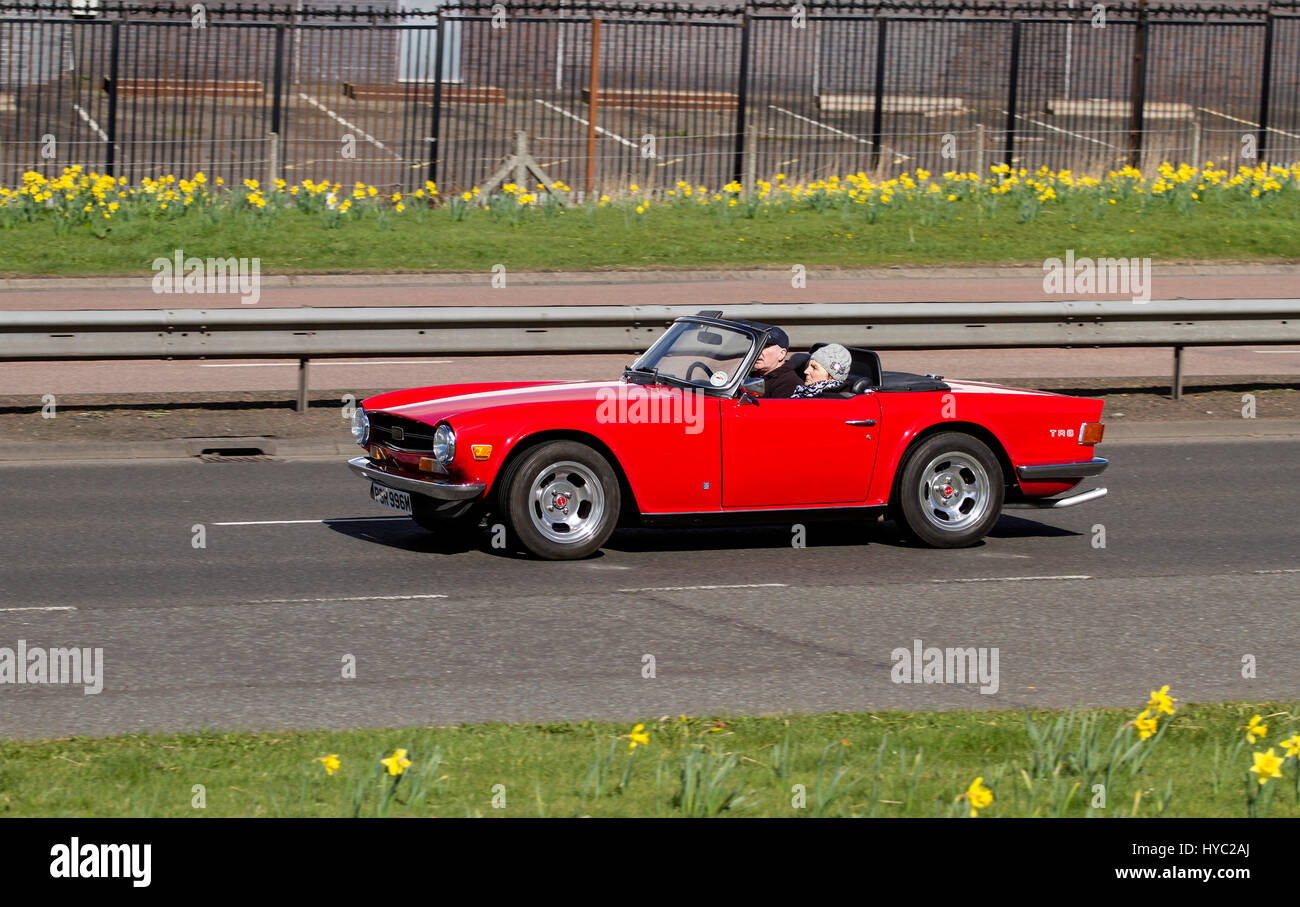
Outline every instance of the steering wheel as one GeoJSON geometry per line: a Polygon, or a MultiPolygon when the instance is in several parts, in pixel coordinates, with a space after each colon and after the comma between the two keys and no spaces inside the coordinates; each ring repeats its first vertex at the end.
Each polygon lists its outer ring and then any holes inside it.
{"type": "Polygon", "coordinates": [[[711,367],[701,361],[697,360],[691,363],[687,369],[685,375],[685,380],[692,381],[691,374],[696,367],[703,369],[706,373],[706,380],[712,376],[713,372],[711,367]]]}

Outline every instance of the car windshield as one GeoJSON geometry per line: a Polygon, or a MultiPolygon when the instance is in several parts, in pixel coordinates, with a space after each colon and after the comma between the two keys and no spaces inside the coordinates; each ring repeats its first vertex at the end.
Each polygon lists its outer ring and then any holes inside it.
{"type": "Polygon", "coordinates": [[[685,383],[698,387],[723,387],[730,383],[750,352],[753,341],[750,335],[738,329],[694,322],[675,322],[656,344],[635,362],[630,371],[653,375],[665,383],[685,383]]]}

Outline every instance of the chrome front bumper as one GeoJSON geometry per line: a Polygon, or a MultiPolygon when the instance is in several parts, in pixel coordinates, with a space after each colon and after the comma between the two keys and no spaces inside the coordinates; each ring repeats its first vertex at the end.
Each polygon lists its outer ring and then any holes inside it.
{"type": "Polygon", "coordinates": [[[359,475],[385,486],[434,499],[448,501],[464,501],[480,496],[487,486],[482,483],[471,483],[457,484],[429,479],[423,479],[391,474],[377,467],[365,457],[358,457],[348,461],[348,466],[359,475]]]}

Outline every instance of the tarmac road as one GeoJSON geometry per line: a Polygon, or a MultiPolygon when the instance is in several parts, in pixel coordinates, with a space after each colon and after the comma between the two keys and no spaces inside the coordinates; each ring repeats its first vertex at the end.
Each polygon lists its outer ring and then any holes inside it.
{"type": "Polygon", "coordinates": [[[182,460],[0,466],[7,497],[0,532],[0,645],[103,647],[104,692],[86,696],[80,686],[0,685],[0,736],[25,737],[157,730],[420,725],[495,720],[633,719],[670,714],[1137,704],[1166,682],[1182,701],[1296,697],[1300,687],[1300,524],[1291,517],[1289,485],[1300,460],[1300,439],[1105,444],[1107,499],[1059,512],[1009,511],[987,542],[967,550],[937,551],[900,545],[891,524],[806,526],[807,547],[794,547],[791,525],[736,530],[624,530],[592,560],[563,563],[531,561],[492,549],[489,531],[440,539],[375,507],[340,459],[211,463],[182,460]],[[972,684],[894,684],[891,653],[917,639],[927,646],[999,649],[998,690],[984,695],[972,684]],[[1246,654],[1257,659],[1257,678],[1241,677],[1246,654]],[[344,657],[355,656],[356,679],[341,676],[344,657]],[[641,676],[646,654],[655,657],[656,677],[641,676]],[[204,526],[206,547],[193,547],[194,525],[204,526]]]}

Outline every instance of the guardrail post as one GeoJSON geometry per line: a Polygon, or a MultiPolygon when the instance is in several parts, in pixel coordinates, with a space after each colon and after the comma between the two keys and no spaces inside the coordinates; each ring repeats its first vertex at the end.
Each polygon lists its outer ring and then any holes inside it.
{"type": "Polygon", "coordinates": [[[1172,397],[1175,401],[1179,401],[1183,399],[1183,358],[1184,346],[1175,346],[1173,349],[1174,357],[1174,361],[1172,389],[1172,397]]]}
{"type": "Polygon", "coordinates": [[[296,412],[300,414],[306,414],[308,407],[309,359],[300,357],[298,364],[298,384],[297,391],[296,412]]]}

